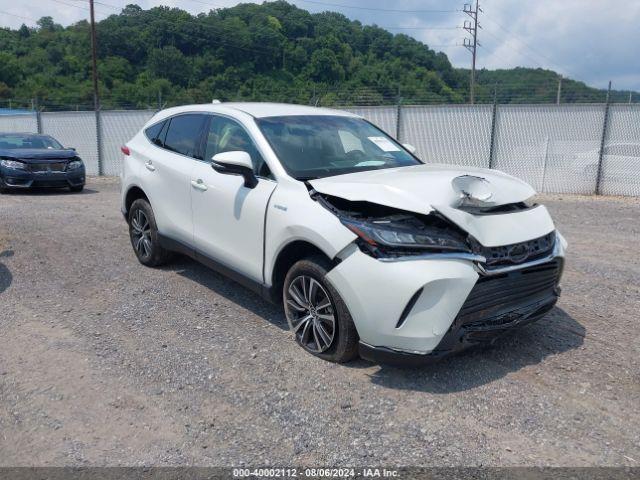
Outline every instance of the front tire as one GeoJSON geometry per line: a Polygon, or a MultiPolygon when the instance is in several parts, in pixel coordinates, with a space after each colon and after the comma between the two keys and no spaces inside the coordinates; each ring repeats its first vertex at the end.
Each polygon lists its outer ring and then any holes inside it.
{"type": "Polygon", "coordinates": [[[77,193],[82,192],[84,188],[84,185],[79,185],[81,186],[70,186],[69,188],[70,192],[77,193]]]}
{"type": "Polygon", "coordinates": [[[339,294],[325,278],[332,266],[325,258],[318,256],[301,260],[295,263],[286,275],[283,288],[283,302],[287,320],[298,344],[309,353],[326,360],[337,363],[343,363],[352,360],[358,356],[358,335],[349,311],[339,294]]]}
{"type": "Polygon", "coordinates": [[[152,208],[146,199],[138,199],[131,205],[128,218],[129,222],[129,230],[131,243],[137,258],[144,266],[155,267],[165,264],[169,256],[169,252],[161,246],[154,214],[152,208]]]}

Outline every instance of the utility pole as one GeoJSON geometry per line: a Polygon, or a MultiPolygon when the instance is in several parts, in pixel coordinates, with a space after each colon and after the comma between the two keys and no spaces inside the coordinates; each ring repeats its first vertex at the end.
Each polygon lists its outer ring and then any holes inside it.
{"type": "Polygon", "coordinates": [[[94,0],[89,0],[90,10],[90,20],[91,36],[92,58],[92,76],[93,80],[94,100],[94,110],[98,111],[100,107],[98,84],[97,59],[97,44],[95,24],[94,5],[94,0]]]}
{"type": "Polygon", "coordinates": [[[629,98],[628,103],[631,104],[632,102],[632,93],[630,90],[629,94],[629,98]]]}
{"type": "Polygon", "coordinates": [[[476,1],[474,10],[471,4],[464,4],[463,12],[470,16],[472,20],[471,21],[465,20],[463,28],[472,35],[472,40],[466,37],[463,42],[463,46],[471,52],[472,56],[472,64],[470,80],[470,103],[474,105],[475,99],[475,81],[476,59],[477,47],[481,46],[477,39],[478,28],[482,28],[478,22],[478,13],[483,11],[479,6],[479,1],[477,0],[476,1]]]}
{"type": "Polygon", "coordinates": [[[96,128],[97,159],[98,175],[103,175],[102,134],[100,107],[100,101],[98,83],[97,58],[97,45],[95,19],[94,6],[94,0],[89,0],[90,10],[91,45],[92,51],[92,73],[94,96],[94,108],[96,128]]]}
{"type": "Polygon", "coordinates": [[[599,153],[599,157],[597,174],[596,181],[595,194],[599,195],[601,192],[602,175],[603,167],[603,162],[604,150],[608,132],[609,115],[611,90],[612,83],[613,82],[609,81],[607,90],[602,133],[599,153]]]}
{"type": "Polygon", "coordinates": [[[562,86],[562,82],[563,78],[562,75],[559,75],[558,82],[557,94],[556,99],[556,104],[560,105],[562,86]]]}

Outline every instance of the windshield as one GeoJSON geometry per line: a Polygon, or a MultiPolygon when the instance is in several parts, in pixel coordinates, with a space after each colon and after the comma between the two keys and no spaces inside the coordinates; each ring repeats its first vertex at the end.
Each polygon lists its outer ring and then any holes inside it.
{"type": "Polygon", "coordinates": [[[368,170],[417,165],[421,163],[392,138],[363,119],[347,117],[311,115],[312,116],[288,116],[263,118],[255,120],[289,174],[299,180],[305,180],[368,170]]]}
{"type": "Polygon", "coordinates": [[[0,149],[61,149],[64,147],[61,144],[51,137],[44,135],[10,135],[0,135],[0,149]]]}

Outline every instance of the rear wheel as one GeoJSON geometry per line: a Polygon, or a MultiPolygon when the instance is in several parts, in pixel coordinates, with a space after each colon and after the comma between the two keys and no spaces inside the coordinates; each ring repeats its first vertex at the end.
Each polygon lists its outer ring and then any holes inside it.
{"type": "Polygon", "coordinates": [[[322,257],[311,257],[294,263],[286,276],[283,289],[283,302],[288,323],[297,343],[308,352],[326,360],[338,363],[348,362],[358,356],[358,335],[348,309],[339,294],[325,278],[332,265],[322,257]]]}
{"type": "Polygon", "coordinates": [[[139,199],[134,201],[129,211],[129,230],[131,243],[139,262],[147,266],[154,267],[164,264],[167,260],[169,255],[168,251],[161,246],[159,239],[157,227],[152,209],[149,203],[144,199],[139,199]]]}
{"type": "Polygon", "coordinates": [[[79,185],[81,186],[70,186],[69,189],[71,192],[78,193],[83,191],[84,187],[84,185],[79,185]]]}

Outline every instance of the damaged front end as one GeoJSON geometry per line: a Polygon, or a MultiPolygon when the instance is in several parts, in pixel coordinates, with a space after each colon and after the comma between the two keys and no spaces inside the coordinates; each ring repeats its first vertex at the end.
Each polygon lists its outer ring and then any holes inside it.
{"type": "Polygon", "coordinates": [[[485,258],[476,252],[472,246],[479,244],[465,232],[435,211],[428,214],[418,214],[364,201],[352,201],[312,191],[312,198],[334,213],[342,223],[358,237],[356,243],[361,251],[381,261],[397,261],[403,259],[411,260],[424,255],[449,255],[484,262],[485,258]]]}
{"type": "Polygon", "coordinates": [[[364,358],[387,363],[420,364],[438,359],[471,346],[490,343],[507,331],[538,320],[553,308],[560,294],[559,284],[564,264],[560,237],[555,230],[543,236],[514,244],[487,247],[435,210],[425,214],[408,212],[364,201],[352,201],[312,191],[313,198],[336,215],[341,222],[357,236],[355,243],[364,255],[352,255],[333,270],[330,277],[339,289],[349,292],[349,305],[361,336],[360,352],[364,358]]]}

